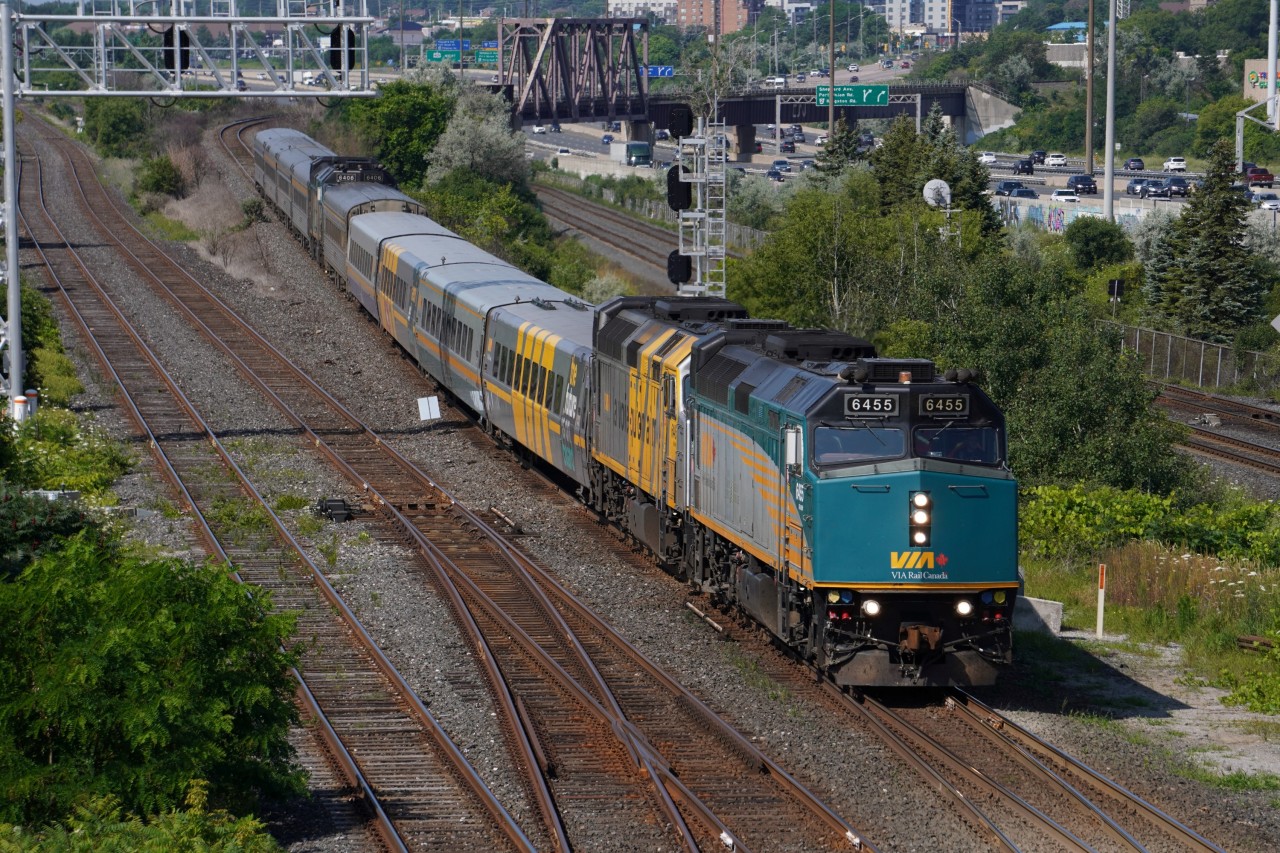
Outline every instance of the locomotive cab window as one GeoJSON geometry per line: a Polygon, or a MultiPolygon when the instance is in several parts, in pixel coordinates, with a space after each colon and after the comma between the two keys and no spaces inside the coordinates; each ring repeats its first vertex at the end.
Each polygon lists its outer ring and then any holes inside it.
{"type": "Polygon", "coordinates": [[[913,434],[914,455],[918,457],[995,466],[1002,459],[1000,430],[991,426],[963,426],[959,424],[917,427],[913,434]]]}
{"type": "Polygon", "coordinates": [[[860,464],[870,461],[898,458],[905,454],[904,431],[898,427],[888,427],[868,424],[852,426],[832,426],[820,425],[814,430],[813,447],[814,463],[818,466],[860,464]]]}

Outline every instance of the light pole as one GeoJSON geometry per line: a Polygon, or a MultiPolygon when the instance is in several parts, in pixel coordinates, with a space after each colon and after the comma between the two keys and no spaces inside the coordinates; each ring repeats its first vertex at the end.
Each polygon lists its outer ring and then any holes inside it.
{"type": "Polygon", "coordinates": [[[962,46],[961,42],[962,32],[960,20],[951,17],[951,21],[955,26],[955,40],[954,49],[958,52],[962,46]]]}

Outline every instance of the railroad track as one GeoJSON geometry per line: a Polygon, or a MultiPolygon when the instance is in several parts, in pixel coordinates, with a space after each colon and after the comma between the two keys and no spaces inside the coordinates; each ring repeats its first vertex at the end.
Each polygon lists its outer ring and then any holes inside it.
{"type": "MultiPolygon", "coordinates": [[[[799,846],[814,849],[870,848],[853,829],[761,755],[744,749],[747,741],[708,714],[685,715],[695,722],[681,726],[674,717],[651,721],[663,738],[651,741],[629,715],[696,701],[690,694],[670,695],[671,685],[661,685],[663,695],[635,698],[644,693],[633,685],[635,660],[619,665],[628,695],[597,672],[591,657],[581,653],[550,611],[512,618],[494,596],[525,602],[538,600],[534,586],[512,589],[511,568],[522,565],[486,526],[395,453],[189,277],[169,269],[174,266],[158,249],[138,246],[129,255],[139,271],[153,275],[164,296],[174,302],[211,342],[215,342],[312,445],[366,492],[370,500],[420,554],[423,576],[454,588],[463,604],[458,620],[480,623],[474,642],[494,658],[495,694],[512,696],[509,729],[523,735],[530,771],[524,784],[534,787],[547,779],[555,794],[537,798],[552,848],[572,847],[559,823],[561,812],[600,833],[602,822],[643,847],[670,846],[673,837],[690,849],[720,844],[723,838],[743,848],[772,846],[779,832],[779,814],[799,846]],[[514,691],[500,673],[539,673],[545,676],[514,691]],[[731,741],[731,748],[711,752],[716,739],[731,741]],[[601,798],[610,806],[601,814],[601,798]]],[[[111,200],[85,181],[86,205],[103,214],[111,210],[111,200]]],[[[114,239],[126,230],[118,223],[102,224],[103,239],[114,239]]],[[[490,849],[489,845],[446,844],[447,849],[490,849]]],[[[405,766],[389,757],[388,765],[405,766]]]]}
{"type": "MultiPolygon", "coordinates": [[[[1238,426],[1258,431],[1260,438],[1280,438],[1280,413],[1261,407],[1192,389],[1166,384],[1155,384],[1159,389],[1157,403],[1168,409],[1196,412],[1205,420],[1229,421],[1238,426]]],[[[1195,423],[1190,423],[1191,435],[1181,444],[1193,452],[1210,456],[1273,475],[1280,475],[1280,451],[1266,444],[1226,435],[1215,429],[1195,423]]]]}
{"type": "Polygon", "coordinates": [[[300,701],[307,707],[339,773],[363,802],[363,821],[339,810],[334,823],[362,832],[368,822],[385,849],[407,850],[406,838],[445,848],[533,849],[532,845],[332,590],[319,568],[308,560],[155,355],[113,302],[56,224],[44,201],[44,160],[68,144],[35,120],[22,124],[23,149],[31,150],[31,136],[40,135],[39,155],[22,159],[21,205],[23,229],[42,258],[49,276],[106,373],[117,383],[129,415],[154,452],[161,471],[198,520],[207,551],[237,566],[239,578],[270,591],[277,606],[298,612],[300,634],[313,640],[299,667],[300,701]],[[229,501],[242,503],[241,511],[259,513],[270,524],[232,530],[210,522],[229,501]],[[378,732],[368,728],[370,718],[383,724],[378,732]]]}

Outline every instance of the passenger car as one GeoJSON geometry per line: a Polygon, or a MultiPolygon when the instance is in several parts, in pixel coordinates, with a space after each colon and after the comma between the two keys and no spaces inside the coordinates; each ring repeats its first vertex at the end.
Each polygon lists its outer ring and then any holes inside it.
{"type": "Polygon", "coordinates": [[[775,159],[771,165],[771,169],[776,169],[782,172],[788,172],[792,171],[792,166],[790,161],[786,159],[775,159]]]}
{"type": "Polygon", "coordinates": [[[1010,193],[1010,198],[1019,198],[1034,199],[1038,198],[1038,194],[1033,189],[1026,187],[1019,187],[1010,193]]]}
{"type": "Polygon", "coordinates": [[[668,130],[664,129],[659,129],[655,131],[655,140],[666,140],[670,138],[670,134],[668,130]]]}
{"type": "Polygon", "coordinates": [[[1163,163],[1162,170],[1167,172],[1186,171],[1187,167],[1186,162],[1184,157],[1170,157],[1163,163]]]}
{"type": "Polygon", "coordinates": [[[779,143],[779,152],[784,153],[796,153],[796,145],[794,141],[788,140],[784,140],[779,143]]]}
{"type": "Polygon", "coordinates": [[[1065,167],[1067,164],[1067,160],[1065,155],[1061,153],[1050,153],[1045,158],[1044,165],[1051,167],[1065,167]]]}
{"type": "Polygon", "coordinates": [[[815,145],[821,146],[826,144],[828,138],[826,134],[819,134],[815,140],[815,145]]]}
{"type": "Polygon", "coordinates": [[[1013,174],[1034,175],[1034,161],[1030,158],[1024,158],[1015,161],[1013,168],[1013,174]]]}
{"type": "Polygon", "coordinates": [[[547,131],[546,126],[540,123],[533,125],[532,132],[534,134],[545,134],[547,131]]]}
{"type": "Polygon", "coordinates": [[[1067,182],[1067,188],[1075,190],[1078,194],[1097,194],[1097,183],[1092,175],[1081,174],[1068,177],[1067,182]]]}
{"type": "Polygon", "coordinates": [[[847,66],[847,70],[851,72],[856,72],[860,71],[860,66],[856,63],[851,63],[847,66]]]}
{"type": "Polygon", "coordinates": [[[902,61],[899,66],[903,69],[908,69],[912,66],[909,61],[902,61]]]}
{"type": "Polygon", "coordinates": [[[1245,182],[1249,185],[1260,185],[1268,188],[1272,187],[1275,179],[1273,174],[1265,168],[1255,166],[1246,170],[1245,177],[1245,182]]]}
{"type": "Polygon", "coordinates": [[[1023,188],[1024,186],[1020,181],[1014,180],[1005,180],[997,183],[994,194],[997,196],[1011,196],[1014,190],[1023,188]]]}
{"type": "Polygon", "coordinates": [[[1051,202],[1060,203],[1075,203],[1079,201],[1079,197],[1074,190],[1066,189],[1057,189],[1053,191],[1050,200],[1051,202]]]}
{"type": "Polygon", "coordinates": [[[1133,178],[1126,184],[1125,193],[1128,195],[1144,195],[1143,191],[1147,184],[1151,183],[1153,179],[1145,178],[1133,178]]]}
{"type": "Polygon", "coordinates": [[[567,147],[561,146],[556,153],[559,155],[569,155],[573,152],[567,147]]]}
{"type": "Polygon", "coordinates": [[[778,182],[782,182],[784,179],[781,171],[775,168],[771,168],[766,173],[766,177],[770,180],[778,182]]]}
{"type": "Polygon", "coordinates": [[[978,162],[983,165],[996,165],[998,161],[997,155],[993,152],[987,151],[979,154],[978,158],[978,162]]]}
{"type": "Polygon", "coordinates": [[[1123,169],[1129,171],[1142,171],[1146,169],[1144,161],[1140,158],[1128,158],[1124,164],[1123,169]]]}
{"type": "Polygon", "coordinates": [[[1035,150],[1030,153],[1029,158],[1036,164],[1044,164],[1047,154],[1044,150],[1035,150]]]}
{"type": "Polygon", "coordinates": [[[602,135],[601,140],[601,145],[607,145],[611,144],[615,140],[612,134],[607,133],[602,135]]]}
{"type": "Polygon", "coordinates": [[[855,83],[859,81],[859,76],[856,74],[851,74],[848,80],[851,83],[855,83]]]}

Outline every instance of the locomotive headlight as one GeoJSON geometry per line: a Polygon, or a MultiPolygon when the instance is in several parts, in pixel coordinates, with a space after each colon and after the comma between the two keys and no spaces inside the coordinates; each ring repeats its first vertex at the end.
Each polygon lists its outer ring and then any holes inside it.
{"type": "Polygon", "coordinates": [[[862,613],[869,617],[875,617],[879,615],[881,611],[881,606],[878,601],[871,599],[866,599],[862,602],[861,609],[862,613]]]}
{"type": "Polygon", "coordinates": [[[972,615],[974,611],[974,605],[967,599],[958,599],[955,605],[955,612],[962,617],[968,617],[972,615]]]}
{"type": "Polygon", "coordinates": [[[909,501],[909,543],[915,547],[929,546],[931,538],[932,501],[928,491],[917,491],[910,494],[909,501]]]}

